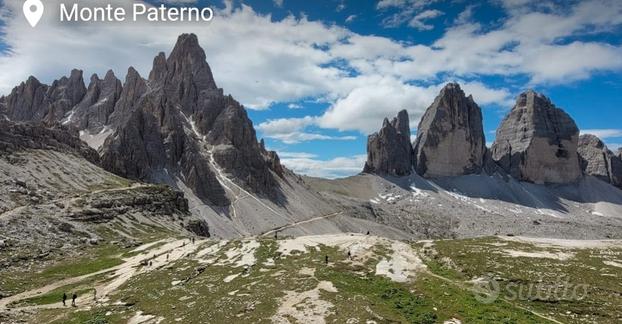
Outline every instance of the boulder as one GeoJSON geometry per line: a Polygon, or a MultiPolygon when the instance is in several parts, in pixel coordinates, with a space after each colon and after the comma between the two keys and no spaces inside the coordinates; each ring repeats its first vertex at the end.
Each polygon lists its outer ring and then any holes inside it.
{"type": "Polygon", "coordinates": [[[486,151],[485,140],[482,123],[482,115],[481,110],[471,96],[466,96],[457,83],[449,83],[441,91],[432,104],[426,111],[419,124],[417,132],[417,137],[414,143],[414,164],[416,172],[425,177],[457,176],[481,172],[484,162],[484,158],[486,151]]]}
{"type": "Polygon", "coordinates": [[[367,160],[365,164],[363,172],[382,175],[403,176],[411,174],[412,166],[412,147],[410,141],[410,137],[409,118],[406,110],[401,110],[398,114],[390,123],[385,117],[382,127],[379,132],[369,135],[367,145],[367,160]]]}
{"type": "Polygon", "coordinates": [[[573,119],[566,113],[557,107],[545,96],[530,90],[519,95],[515,105],[510,112],[503,120],[496,133],[496,139],[491,148],[493,160],[510,175],[519,180],[542,184],[547,183],[569,183],[577,181],[582,175],[577,152],[579,131],[573,119]]]}

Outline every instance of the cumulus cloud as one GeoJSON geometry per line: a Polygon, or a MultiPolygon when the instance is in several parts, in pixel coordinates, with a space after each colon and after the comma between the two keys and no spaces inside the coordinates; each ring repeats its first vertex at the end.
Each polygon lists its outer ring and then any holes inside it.
{"type": "MultiPolygon", "coordinates": [[[[282,158],[281,161],[286,167],[300,174],[317,177],[330,178],[339,178],[344,177],[361,172],[366,160],[366,155],[357,155],[349,157],[338,157],[333,159],[325,160],[316,159],[314,155],[304,155],[304,153],[299,153],[299,155],[282,158]]],[[[288,156],[283,152],[278,152],[279,156],[288,156]]]]}
{"type": "Polygon", "coordinates": [[[591,134],[596,136],[603,140],[607,139],[612,138],[622,137],[622,129],[583,129],[582,131],[581,129],[581,134],[591,134]]]}
{"type": "MultiPolygon", "coordinates": [[[[506,106],[512,103],[511,90],[492,87],[476,80],[484,76],[527,77],[530,86],[552,82],[564,83],[589,77],[598,71],[619,71],[622,67],[622,50],[619,45],[580,38],[588,33],[607,32],[622,23],[622,2],[613,0],[589,0],[573,3],[563,10],[539,10],[528,2],[511,6],[526,8],[519,16],[509,12],[507,19],[492,27],[466,21],[447,29],[432,45],[401,42],[384,37],[358,34],[343,27],[292,15],[279,20],[256,12],[251,7],[227,1],[224,9],[216,10],[216,16],[211,23],[175,23],[160,25],[146,22],[109,24],[57,24],[54,11],[48,11],[34,33],[21,15],[21,1],[4,1],[0,10],[0,39],[9,47],[0,57],[0,91],[5,93],[32,74],[49,83],[77,67],[88,73],[104,74],[111,67],[121,79],[131,64],[144,76],[148,75],[153,57],[160,51],[169,52],[178,35],[184,32],[195,32],[204,48],[218,85],[251,109],[266,109],[275,103],[294,103],[306,98],[328,103],[328,110],[303,119],[303,123],[289,131],[275,131],[272,127],[291,127],[286,123],[268,123],[258,126],[259,132],[290,142],[318,139],[351,139],[346,136],[328,136],[315,128],[355,130],[365,134],[378,129],[383,118],[407,108],[413,125],[446,81],[459,80],[467,93],[471,93],[480,105],[494,104],[506,106]]],[[[429,9],[432,0],[384,0],[377,3],[378,10],[397,10],[416,7],[418,14],[429,9]]],[[[47,0],[46,7],[57,7],[60,0],[47,0]]],[[[111,0],[112,5],[127,5],[127,1],[111,0]]]]}
{"type": "Polygon", "coordinates": [[[433,30],[434,26],[425,22],[431,19],[436,18],[444,14],[443,12],[438,10],[433,9],[431,10],[426,10],[416,15],[409,21],[408,25],[419,30],[433,30]]]}

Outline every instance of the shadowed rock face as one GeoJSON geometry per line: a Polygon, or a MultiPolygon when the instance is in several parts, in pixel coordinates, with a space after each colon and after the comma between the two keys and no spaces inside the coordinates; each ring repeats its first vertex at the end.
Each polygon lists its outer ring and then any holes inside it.
{"type": "Polygon", "coordinates": [[[200,197],[209,204],[224,206],[230,203],[211,166],[215,166],[232,175],[240,185],[272,198],[277,196],[277,183],[270,170],[278,173],[281,168],[278,158],[271,157],[257,142],[254,128],[243,107],[230,96],[225,96],[222,90],[216,87],[209,65],[195,35],[185,34],[180,36],[168,60],[162,52],[155,58],[147,85],[132,68],[129,72],[122,94],[110,119],[113,124],[118,123],[117,131],[107,139],[102,149],[102,164],[104,168],[126,177],[154,181],[161,179],[178,177],[200,197]]]}
{"type": "Polygon", "coordinates": [[[91,148],[79,139],[76,132],[66,127],[57,124],[47,127],[39,123],[15,123],[11,121],[2,120],[0,123],[0,155],[12,153],[18,151],[29,149],[49,149],[61,152],[72,154],[83,157],[93,164],[99,164],[99,157],[96,151],[91,148]]]}
{"type": "Polygon", "coordinates": [[[109,116],[113,113],[116,103],[120,96],[122,91],[122,83],[117,79],[112,70],[109,70],[102,81],[95,73],[92,77],[86,94],[80,103],[76,106],[69,122],[81,130],[88,130],[91,132],[99,132],[108,122],[109,116]]]}
{"type": "Polygon", "coordinates": [[[578,151],[580,158],[580,163],[582,170],[586,175],[590,175],[598,178],[603,181],[607,182],[619,187],[622,187],[622,160],[607,148],[603,142],[596,136],[589,134],[579,136],[578,151]]]}
{"type": "Polygon", "coordinates": [[[36,122],[41,121],[51,122],[60,121],[69,110],[82,100],[86,92],[81,70],[72,70],[69,77],[64,77],[53,82],[51,86],[40,83],[36,78],[31,76],[27,81],[14,88],[10,94],[2,99],[2,106],[3,113],[9,119],[13,121],[32,121],[36,122]]]}
{"type": "Polygon", "coordinates": [[[368,157],[363,172],[384,175],[402,176],[410,174],[412,169],[412,147],[410,141],[410,133],[408,113],[403,109],[390,123],[385,117],[382,127],[379,132],[373,134],[368,137],[367,150],[368,157]]]}
{"type": "Polygon", "coordinates": [[[578,180],[582,175],[577,154],[579,131],[571,117],[562,110],[554,106],[547,97],[530,90],[520,95],[510,113],[505,117],[497,131],[495,141],[492,147],[492,157],[504,170],[517,179],[537,183],[569,183],[578,180]]]}
{"type": "Polygon", "coordinates": [[[431,106],[427,109],[420,122],[418,128],[417,137],[414,144],[414,163],[416,172],[425,177],[456,176],[480,172],[482,168],[486,149],[482,123],[482,116],[481,111],[471,96],[467,97],[457,83],[450,83],[443,88],[431,106]]]}

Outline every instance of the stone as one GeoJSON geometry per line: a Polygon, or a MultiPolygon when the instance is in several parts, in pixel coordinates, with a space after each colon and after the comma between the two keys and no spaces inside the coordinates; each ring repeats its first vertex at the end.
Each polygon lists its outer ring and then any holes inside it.
{"type": "Polygon", "coordinates": [[[123,123],[123,121],[127,120],[131,114],[138,105],[140,100],[147,91],[147,86],[145,81],[133,67],[129,67],[124,84],[119,98],[115,105],[113,112],[110,115],[108,122],[114,130],[123,123]]]}
{"type": "Polygon", "coordinates": [[[367,160],[364,167],[363,172],[382,175],[403,176],[411,174],[412,168],[412,146],[410,142],[410,130],[408,113],[404,109],[390,122],[386,117],[379,132],[369,135],[367,145],[367,160]]]}
{"type": "Polygon", "coordinates": [[[116,103],[120,96],[122,91],[122,86],[121,81],[117,79],[112,70],[108,70],[103,80],[98,78],[97,74],[92,75],[88,89],[83,99],[73,110],[73,114],[69,122],[81,130],[87,130],[93,133],[99,133],[108,122],[109,116],[113,113],[116,103]]]}
{"type": "Polygon", "coordinates": [[[419,175],[429,178],[451,176],[457,176],[481,172],[484,162],[484,158],[486,151],[485,140],[482,123],[482,115],[481,110],[470,95],[466,98],[465,94],[457,83],[449,83],[441,91],[432,104],[426,111],[419,124],[416,139],[414,143],[414,163],[415,169],[419,175]]]}
{"type": "Polygon", "coordinates": [[[74,154],[82,157],[94,164],[99,164],[99,156],[96,151],[80,140],[77,133],[73,130],[65,126],[59,124],[55,124],[50,126],[39,123],[17,123],[6,121],[0,121],[0,155],[12,153],[29,149],[50,149],[61,152],[74,154]]]}
{"type": "Polygon", "coordinates": [[[225,206],[230,204],[224,188],[217,179],[216,172],[224,172],[240,185],[271,198],[277,198],[278,185],[274,177],[281,168],[277,157],[260,148],[252,123],[243,106],[216,86],[204,52],[194,34],[181,34],[168,59],[162,52],[155,57],[148,81],[144,82],[133,69],[129,70],[121,97],[110,119],[111,125],[118,125],[115,132],[104,143],[102,150],[102,167],[124,177],[146,181],[171,183],[170,179],[180,179],[201,199],[208,205],[225,206]]]}
{"type": "Polygon", "coordinates": [[[203,220],[190,220],[186,225],[185,227],[188,231],[201,237],[205,237],[209,238],[211,235],[209,231],[209,227],[207,223],[203,220]]]}
{"type": "Polygon", "coordinates": [[[545,96],[530,90],[519,95],[515,105],[510,112],[503,120],[497,131],[495,141],[491,148],[493,160],[510,175],[516,179],[540,184],[549,183],[570,183],[576,181],[582,177],[577,151],[579,131],[573,119],[566,113],[557,107],[545,96]]]}
{"type": "Polygon", "coordinates": [[[616,186],[622,187],[622,160],[606,147],[606,145],[599,138],[594,135],[588,134],[582,134],[579,138],[578,150],[581,168],[584,174],[592,176],[616,186]]]}

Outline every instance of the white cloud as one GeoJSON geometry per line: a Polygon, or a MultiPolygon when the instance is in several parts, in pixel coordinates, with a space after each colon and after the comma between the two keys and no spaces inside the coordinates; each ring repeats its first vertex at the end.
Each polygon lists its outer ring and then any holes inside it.
{"type": "Polygon", "coordinates": [[[284,0],[274,0],[274,4],[278,7],[282,7],[284,2],[284,0]]]}
{"type": "Polygon", "coordinates": [[[582,129],[580,134],[591,134],[596,136],[602,140],[608,139],[611,138],[618,138],[618,137],[622,138],[622,129],[582,129]]]}
{"type": "MultiPolygon", "coordinates": [[[[169,52],[178,35],[183,32],[195,32],[204,48],[218,85],[251,109],[264,109],[277,102],[294,103],[306,98],[327,102],[330,108],[325,111],[303,119],[303,123],[286,132],[287,124],[264,123],[257,128],[266,134],[291,142],[313,139],[350,139],[342,136],[329,136],[307,128],[314,127],[358,131],[365,134],[377,130],[384,116],[392,116],[401,109],[408,109],[413,126],[447,80],[474,80],[461,83],[466,92],[472,94],[479,105],[496,104],[507,106],[512,102],[510,90],[494,88],[476,80],[481,76],[500,75],[510,78],[517,75],[528,76],[532,85],[551,82],[562,83],[588,77],[599,71],[619,71],[622,67],[621,46],[592,41],[568,41],[573,37],[595,31],[604,32],[622,23],[622,2],[611,0],[592,0],[576,3],[561,11],[529,11],[514,15],[492,27],[467,22],[450,28],[430,46],[401,42],[382,37],[356,34],[343,27],[291,16],[278,20],[268,15],[260,15],[246,5],[235,6],[229,1],[210,24],[178,24],[156,25],[140,22],[133,24],[54,24],[55,13],[49,10],[35,32],[21,17],[21,1],[6,1],[2,3],[0,39],[11,48],[0,57],[0,89],[4,94],[32,74],[48,84],[76,67],[88,73],[104,74],[111,67],[121,79],[131,64],[144,76],[148,75],[153,57],[160,51],[169,52]],[[277,126],[278,132],[268,128],[277,126]]],[[[383,10],[414,8],[424,12],[433,1],[383,0],[376,6],[383,10]]],[[[46,6],[52,8],[61,0],[48,0],[46,6]]],[[[122,0],[110,0],[114,4],[128,4],[122,0]]]]}
{"type": "MultiPolygon", "coordinates": [[[[283,165],[297,173],[315,177],[332,178],[337,178],[349,176],[361,172],[366,160],[366,155],[356,155],[351,157],[339,157],[328,160],[320,160],[310,156],[305,156],[282,158],[281,161],[283,165]]],[[[282,152],[278,152],[279,156],[283,156],[282,152]]]]}
{"type": "Polygon", "coordinates": [[[409,21],[408,25],[419,30],[432,30],[435,26],[426,23],[426,21],[431,19],[436,18],[444,14],[442,11],[436,10],[426,10],[416,15],[409,21]]]}
{"type": "Polygon", "coordinates": [[[302,105],[295,103],[291,103],[287,105],[288,109],[302,109],[303,107],[302,105]]]}
{"type": "Polygon", "coordinates": [[[354,21],[357,17],[357,15],[349,15],[345,20],[346,23],[350,23],[354,21]]]}
{"type": "Polygon", "coordinates": [[[260,124],[256,127],[263,137],[275,139],[287,144],[292,144],[309,141],[322,140],[355,140],[356,136],[335,136],[327,135],[315,132],[304,131],[306,127],[317,124],[315,117],[308,116],[303,118],[285,118],[267,121],[260,124]]]}
{"type": "Polygon", "coordinates": [[[303,152],[295,152],[279,151],[278,154],[280,158],[298,158],[298,159],[302,158],[311,159],[319,157],[315,154],[303,152]]]}

